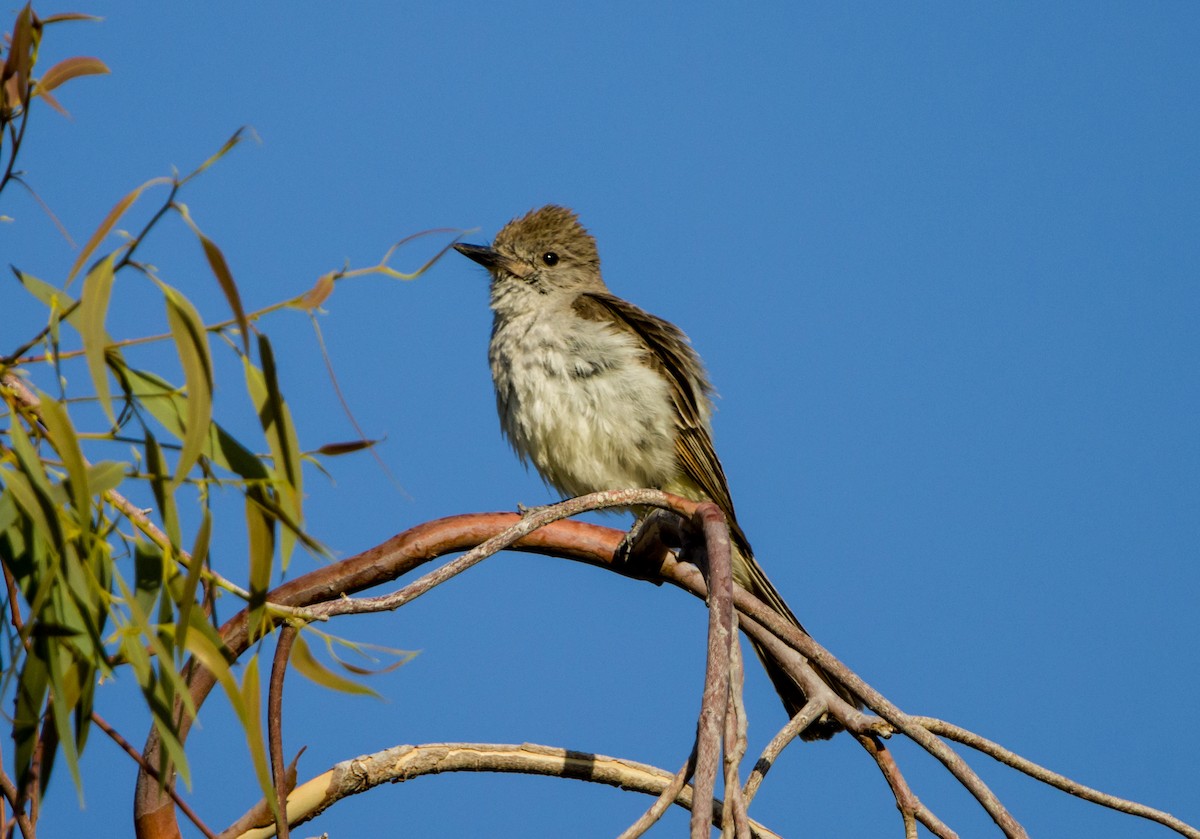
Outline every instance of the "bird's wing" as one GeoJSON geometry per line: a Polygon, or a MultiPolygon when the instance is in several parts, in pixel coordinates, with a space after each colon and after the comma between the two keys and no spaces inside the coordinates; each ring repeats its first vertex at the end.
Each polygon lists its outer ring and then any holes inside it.
{"type": "Polygon", "coordinates": [[[676,453],[685,475],[725,513],[735,540],[750,555],[749,545],[736,520],[726,477],[713,445],[707,419],[711,406],[710,395],[713,391],[701,361],[684,333],[674,325],[608,293],[592,292],[581,294],[574,304],[575,313],[588,319],[613,321],[615,327],[624,329],[636,336],[645,347],[644,362],[660,371],[671,384],[671,396],[676,409],[677,426],[676,453]]]}

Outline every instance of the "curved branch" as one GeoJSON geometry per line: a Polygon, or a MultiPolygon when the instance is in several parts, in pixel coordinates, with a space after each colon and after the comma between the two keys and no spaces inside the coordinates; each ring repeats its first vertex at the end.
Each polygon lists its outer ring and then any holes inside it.
{"type": "MultiPolygon", "coordinates": [[[[675,774],[646,764],[590,753],[532,744],[511,745],[468,743],[438,743],[421,745],[404,745],[339,763],[330,770],[295,788],[288,798],[287,810],[290,823],[295,826],[313,818],[340,799],[363,792],[384,783],[400,783],[425,775],[464,771],[481,771],[532,774],[581,780],[657,795],[671,784],[675,774]]],[[[250,828],[240,827],[237,833],[227,831],[219,834],[219,839],[264,839],[275,835],[273,825],[266,824],[250,828]]],[[[675,804],[688,809],[692,805],[693,789],[685,784],[673,800],[675,804]]],[[[751,821],[752,835],[764,839],[778,836],[761,824],[751,821]]],[[[713,820],[720,825],[722,802],[714,799],[711,809],[713,820]]]]}
{"type": "MultiPolygon", "coordinates": [[[[798,681],[811,701],[801,714],[830,713],[864,744],[899,731],[929,751],[971,792],[1008,837],[1025,837],[1024,831],[972,769],[938,735],[961,741],[1045,782],[1093,802],[1157,821],[1193,839],[1200,839],[1200,832],[1165,813],[1098,793],[1047,771],[984,739],[940,721],[905,714],[813,640],[742,589],[733,588],[733,605],[742,617],[740,628],[763,646],[798,681]],[[847,687],[883,719],[863,714],[840,698],[815,674],[809,660],[847,687]]],[[[570,521],[556,521],[529,532],[535,516],[556,517],[563,509],[557,505],[523,517],[508,513],[461,515],[419,525],[372,549],[284,584],[267,596],[272,604],[300,609],[346,602],[346,596],[390,581],[441,555],[469,550],[492,538],[504,537],[492,545],[580,561],[636,579],[670,583],[704,599],[709,591],[699,570],[668,555],[657,568],[613,560],[625,534],[618,530],[570,521]]],[[[169,839],[180,836],[170,799],[161,792],[155,779],[144,772],[139,776],[135,809],[135,825],[139,839],[169,839]]],[[[668,509],[688,518],[701,506],[653,490],[631,490],[591,495],[568,502],[571,510],[640,505],[668,509]]],[[[900,799],[915,803],[906,816],[906,832],[911,832],[914,817],[941,837],[954,835],[908,791],[894,762],[881,761],[878,750],[871,753],[900,799]]],[[[236,659],[249,644],[244,611],[220,628],[230,659],[236,659]]],[[[778,734],[746,785],[750,795],[789,738],[793,725],[778,734]]],[[[214,685],[212,674],[197,666],[189,683],[194,706],[199,707],[214,685]]],[[[143,752],[148,765],[158,765],[160,744],[153,729],[143,752]]],[[[662,776],[651,791],[659,794],[674,776],[661,770],[652,770],[662,776]]],[[[393,595],[356,601],[372,610],[393,595]]],[[[179,740],[185,739],[192,720],[180,718],[179,740]]],[[[383,608],[396,608],[394,599],[383,608]]]]}
{"type": "MultiPolygon", "coordinates": [[[[268,594],[267,600],[274,605],[299,608],[334,600],[393,580],[440,556],[472,549],[488,539],[521,522],[522,517],[512,513],[485,513],[454,516],[418,525],[358,555],[321,568],[283,584],[268,594]]],[[[558,521],[522,537],[508,547],[562,557],[626,573],[623,568],[612,566],[613,555],[624,535],[620,530],[571,521],[558,521]]],[[[143,770],[138,775],[134,806],[135,831],[139,839],[171,839],[181,836],[170,798],[161,791],[158,780],[143,770]]],[[[247,614],[245,609],[223,624],[219,632],[231,661],[237,659],[249,645],[247,614]]],[[[695,505],[657,491],[640,490],[596,495],[615,499],[614,505],[640,504],[662,506],[681,501],[680,512],[689,516],[695,505]]],[[[194,707],[199,708],[215,685],[213,674],[203,667],[191,667],[190,662],[184,668],[191,668],[190,693],[194,707]]],[[[147,765],[159,765],[162,745],[156,728],[151,729],[143,753],[147,765]]],[[[179,743],[184,742],[194,720],[177,709],[179,743]]]]}

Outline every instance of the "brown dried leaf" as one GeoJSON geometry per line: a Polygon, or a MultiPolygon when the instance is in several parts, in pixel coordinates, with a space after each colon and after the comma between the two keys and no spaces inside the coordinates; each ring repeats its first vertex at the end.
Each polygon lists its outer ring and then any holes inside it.
{"type": "Polygon", "coordinates": [[[52,67],[36,82],[35,95],[53,90],[70,80],[84,75],[101,75],[111,73],[110,69],[98,58],[82,56],[76,56],[59,62],[52,67]]]}

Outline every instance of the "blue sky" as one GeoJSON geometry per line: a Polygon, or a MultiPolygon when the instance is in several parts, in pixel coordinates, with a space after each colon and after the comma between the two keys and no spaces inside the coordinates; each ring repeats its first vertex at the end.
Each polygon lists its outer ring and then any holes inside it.
{"type": "MultiPolygon", "coordinates": [[[[46,110],[32,124],[23,161],[30,182],[80,243],[124,193],[151,177],[196,166],[241,125],[253,125],[262,143],[243,145],[182,195],[200,226],[223,248],[249,308],[293,296],[331,268],[371,264],[398,238],[433,227],[481,228],[469,241],[487,241],[508,218],[549,201],[573,206],[598,239],[609,287],[688,331],[722,395],[714,431],[742,522],[771,577],[815,636],[906,711],[951,719],[1079,780],[1197,821],[1200,762],[1182,730],[1200,702],[1200,366],[1200,9],[1184,3],[782,4],[735,11],[729,4],[351,4],[224,4],[77,4],[107,20],[50,30],[41,60],[93,53],[114,70],[61,91],[73,122],[46,110]]],[[[410,664],[372,682],[387,701],[318,693],[295,678],[284,723],[287,752],[306,744],[302,778],[345,758],[404,742],[539,742],[677,767],[688,752],[702,676],[704,609],[684,595],[547,558],[501,555],[398,613],[335,626],[342,635],[422,652],[410,664]]],[[[483,271],[453,253],[413,284],[370,278],[339,286],[321,323],[347,399],[403,491],[368,456],[332,462],[336,483],[308,475],[310,529],[344,557],[433,517],[555,500],[500,439],[485,358],[489,320],[483,271]]],[[[649,800],[571,781],[445,775],[376,791],[337,807],[298,834],[360,835],[401,826],[424,835],[615,836],[649,800]]],[[[849,738],[789,749],[751,811],[787,836],[901,835],[889,794],[869,760],[849,738]]],[[[981,757],[970,758],[1033,836],[1158,837],[1166,830],[1053,793],[981,757]]],[[[193,740],[196,808],[219,828],[258,798],[230,713],[214,697],[193,740]]],[[[306,445],[351,438],[303,316],[287,312],[268,324],[306,445]]],[[[63,774],[51,787],[45,836],[129,823],[133,768],[97,731],[88,747],[84,812],[63,774]]],[[[2,260],[50,281],[63,279],[74,255],[34,203],[12,190],[0,208],[2,260]]],[[[898,743],[900,762],[921,799],[964,836],[999,835],[931,760],[898,743]]],[[[213,319],[226,312],[190,233],[166,228],[145,253],[213,319]]],[[[162,306],[130,279],[110,330],[125,337],[159,329],[162,306]]],[[[747,685],[753,751],[785,721],[767,680],[754,668],[747,685]]],[[[145,729],[128,711],[130,684],[104,687],[100,708],[139,742],[145,729]]],[[[37,313],[12,282],[3,294],[10,345],[22,340],[37,313]]],[[[247,419],[236,367],[227,361],[217,409],[247,419]]],[[[216,549],[227,574],[238,575],[245,537],[230,527],[216,549]]],[[[396,267],[415,268],[434,245],[402,251],[396,267]]],[[[687,815],[677,813],[653,835],[680,835],[687,815]]]]}

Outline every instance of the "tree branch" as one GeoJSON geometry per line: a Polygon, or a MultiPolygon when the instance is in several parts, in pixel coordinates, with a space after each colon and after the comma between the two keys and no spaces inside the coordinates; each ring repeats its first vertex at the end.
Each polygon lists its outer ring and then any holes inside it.
{"type": "Polygon", "coordinates": [[[1200,831],[1168,813],[1142,804],[1101,792],[1043,767],[977,734],[945,721],[931,717],[915,716],[910,719],[931,732],[979,751],[1037,780],[1093,803],[1159,823],[1190,839],[1200,839],[1200,831]]]}
{"type": "MultiPolygon", "coordinates": [[[[581,780],[657,795],[669,787],[676,776],[657,767],[602,755],[532,744],[510,745],[467,743],[439,743],[420,745],[404,745],[339,763],[330,770],[295,788],[288,799],[288,818],[295,827],[310,820],[342,798],[363,792],[384,783],[400,783],[425,775],[464,771],[532,774],[581,780]]],[[[273,824],[247,828],[240,819],[236,827],[219,834],[219,839],[263,839],[275,835],[273,824]]],[[[682,807],[692,808],[693,789],[683,785],[672,802],[682,807]]],[[[750,821],[752,835],[766,839],[778,836],[763,825],[750,821]]],[[[710,809],[714,820],[720,825],[722,802],[714,800],[710,809]]]]}

